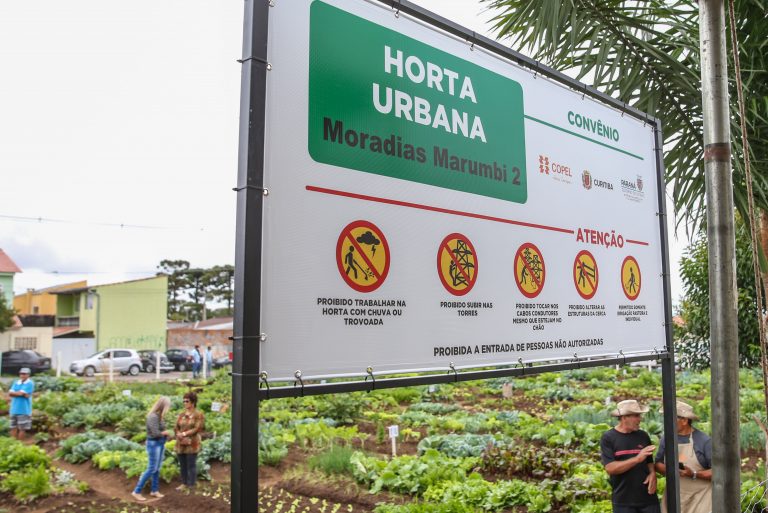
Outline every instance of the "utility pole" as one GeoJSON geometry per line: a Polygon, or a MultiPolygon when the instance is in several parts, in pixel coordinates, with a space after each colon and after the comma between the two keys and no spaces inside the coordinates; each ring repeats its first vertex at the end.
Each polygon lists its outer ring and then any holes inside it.
{"type": "Polygon", "coordinates": [[[700,0],[700,42],[702,75],[701,82],[703,105],[704,155],[706,187],[710,301],[711,383],[713,470],[713,495],[712,512],[740,512],[739,394],[736,263],[733,190],[731,165],[729,101],[728,95],[724,0],[700,0]]]}

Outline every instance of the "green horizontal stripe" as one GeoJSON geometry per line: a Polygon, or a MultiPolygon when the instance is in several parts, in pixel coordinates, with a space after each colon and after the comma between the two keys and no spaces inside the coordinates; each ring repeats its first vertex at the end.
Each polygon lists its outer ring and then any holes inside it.
{"type": "Polygon", "coordinates": [[[640,160],[644,160],[644,158],[640,156],[624,150],[599,141],[574,132],[528,115],[524,115],[524,117],[531,120],[563,132],[580,138],[605,147],[610,149],[630,156],[640,160]]]}

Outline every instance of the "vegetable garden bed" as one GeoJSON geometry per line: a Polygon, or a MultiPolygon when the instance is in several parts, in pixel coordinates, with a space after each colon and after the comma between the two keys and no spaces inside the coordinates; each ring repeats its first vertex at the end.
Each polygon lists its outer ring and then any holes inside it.
{"type": "MultiPolygon", "coordinates": [[[[260,413],[260,510],[269,513],[336,513],[340,512],[413,513],[521,512],[538,513],[609,513],[610,486],[599,460],[599,436],[614,423],[608,412],[618,400],[637,397],[652,406],[642,425],[656,442],[662,429],[660,373],[643,369],[597,368],[511,380],[499,379],[450,385],[416,387],[341,395],[263,401],[260,413]],[[398,456],[391,458],[387,426],[399,425],[398,456]],[[501,394],[507,382],[508,398],[501,394]]],[[[70,378],[36,378],[39,392],[35,400],[35,442],[43,448],[16,445],[0,427],[0,491],[0,511],[28,511],[225,512],[229,511],[230,412],[211,412],[212,403],[230,404],[231,380],[225,375],[211,382],[191,384],[199,390],[199,407],[205,412],[207,433],[199,464],[200,486],[191,492],[176,491],[178,468],[172,455],[172,442],[162,469],[164,499],[137,506],[128,494],[147,461],[143,446],[145,412],[160,393],[173,397],[169,426],[181,410],[181,395],[190,388],[185,383],[101,384],[70,378]]],[[[765,418],[761,377],[756,371],[744,370],[740,374],[742,419],[741,444],[745,490],[763,480],[764,435],[750,418],[755,415],[765,418]]],[[[709,373],[682,372],[677,377],[678,396],[692,404],[702,419],[695,426],[709,432],[709,373]]]]}

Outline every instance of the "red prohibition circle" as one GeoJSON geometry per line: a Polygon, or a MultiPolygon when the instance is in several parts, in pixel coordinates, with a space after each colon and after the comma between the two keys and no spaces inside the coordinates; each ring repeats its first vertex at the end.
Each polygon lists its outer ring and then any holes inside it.
{"type": "Polygon", "coordinates": [[[453,295],[460,296],[466,295],[474,286],[477,280],[479,267],[477,255],[474,247],[469,239],[465,236],[459,233],[452,233],[443,239],[438,249],[437,256],[437,270],[441,281],[446,290],[453,295]],[[466,243],[467,246],[474,258],[474,273],[471,279],[467,279],[467,287],[459,290],[453,287],[445,278],[441,264],[442,252],[448,250],[448,243],[455,239],[459,239],[466,243]]]}
{"type": "MultiPolygon", "coordinates": [[[[371,292],[379,288],[387,278],[390,265],[390,252],[388,243],[382,231],[374,224],[368,221],[362,220],[357,220],[347,225],[341,232],[338,239],[336,249],[336,259],[339,272],[341,276],[348,285],[356,291],[366,293],[371,292]],[[351,231],[357,228],[369,228],[381,242],[385,257],[385,261],[383,269],[379,272],[372,263],[368,262],[370,267],[376,274],[376,281],[369,285],[361,285],[353,281],[345,271],[343,254],[344,240],[349,239],[355,241],[351,231]]],[[[358,248],[358,252],[366,260],[364,253],[358,248]]],[[[356,241],[351,243],[355,245],[356,241]]]]}
{"type": "MultiPolygon", "coordinates": [[[[537,297],[543,289],[546,277],[546,266],[544,261],[542,252],[540,251],[538,247],[531,243],[525,243],[519,247],[516,253],[513,265],[514,265],[515,283],[522,294],[526,297],[531,299],[537,297]],[[526,249],[531,249],[537,253],[541,260],[541,266],[542,270],[541,275],[541,281],[538,285],[538,288],[532,292],[527,292],[522,286],[517,276],[517,262],[520,258],[525,266],[525,261],[523,258],[523,251],[526,249]]],[[[534,275],[528,267],[528,271],[531,275],[531,279],[535,280],[534,275]]]]}
{"type": "Polygon", "coordinates": [[[582,250],[577,255],[574,261],[573,272],[574,284],[579,295],[583,298],[587,300],[591,299],[596,293],[599,282],[599,275],[597,262],[593,255],[588,250],[582,250]],[[591,293],[583,293],[578,284],[578,274],[580,258],[586,255],[594,262],[594,275],[595,273],[594,283],[590,280],[588,274],[585,278],[592,287],[591,293]]]}
{"type": "Polygon", "coordinates": [[[639,265],[636,259],[631,256],[627,256],[622,263],[620,270],[620,280],[622,285],[622,289],[626,297],[631,301],[636,300],[639,296],[642,285],[641,273],[639,265]],[[634,295],[630,295],[624,285],[623,278],[624,269],[626,265],[631,262],[633,262],[638,272],[638,279],[637,290],[634,295]]]}

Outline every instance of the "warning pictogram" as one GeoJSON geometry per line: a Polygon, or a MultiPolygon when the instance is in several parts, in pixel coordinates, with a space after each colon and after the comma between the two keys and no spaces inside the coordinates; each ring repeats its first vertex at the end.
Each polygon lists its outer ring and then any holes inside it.
{"type": "Polygon", "coordinates": [[[351,223],[342,230],[337,243],[336,252],[336,258],[339,271],[345,282],[354,289],[360,292],[371,292],[380,287],[387,277],[390,263],[390,254],[388,244],[381,230],[377,226],[367,221],[359,220],[351,223]]]}
{"type": "Polygon", "coordinates": [[[624,259],[621,268],[621,276],[622,288],[627,298],[632,301],[636,300],[639,295],[641,287],[641,275],[638,263],[634,257],[629,256],[624,259]]]}
{"type": "Polygon", "coordinates": [[[546,269],[542,253],[536,246],[530,243],[525,243],[517,250],[514,261],[515,279],[517,285],[521,293],[528,298],[534,298],[539,295],[544,286],[546,274],[546,269]]]}
{"type": "Polygon", "coordinates": [[[460,296],[467,294],[473,287],[477,279],[478,265],[477,255],[473,246],[468,238],[458,233],[453,233],[444,238],[438,250],[437,259],[438,274],[445,288],[453,295],[460,296]]]}
{"type": "Polygon", "coordinates": [[[589,251],[584,250],[578,253],[574,262],[573,274],[575,286],[580,296],[585,299],[591,299],[595,294],[597,290],[599,279],[598,267],[595,258],[589,251]]]}

